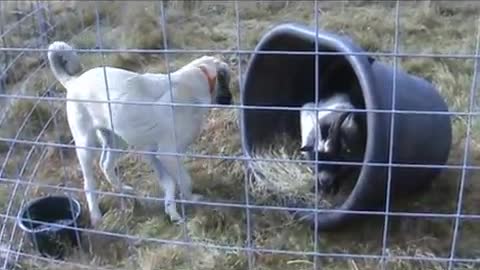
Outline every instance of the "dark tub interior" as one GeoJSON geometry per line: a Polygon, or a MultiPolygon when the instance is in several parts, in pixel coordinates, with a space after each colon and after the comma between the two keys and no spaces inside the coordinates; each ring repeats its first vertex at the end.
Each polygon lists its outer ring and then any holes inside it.
{"type": "MultiPolygon", "coordinates": [[[[35,221],[54,223],[60,222],[63,225],[68,226],[74,224],[78,216],[80,210],[75,202],[65,197],[46,197],[33,202],[28,208],[26,208],[22,216],[22,223],[28,230],[35,231],[49,226],[52,230],[54,227],[50,225],[36,222],[35,221]]],[[[62,227],[57,229],[63,229],[62,227]]]]}
{"type": "MultiPolygon", "coordinates": [[[[305,103],[315,101],[315,55],[308,55],[261,54],[256,56],[255,65],[256,74],[249,75],[254,77],[261,73],[262,79],[255,79],[255,85],[248,86],[250,93],[262,91],[262,95],[251,95],[252,100],[249,99],[249,94],[245,96],[245,105],[299,107],[305,103]],[[272,87],[272,81],[277,82],[272,87]],[[278,68],[284,66],[289,68],[278,68]]],[[[365,109],[365,103],[360,85],[354,71],[345,56],[337,55],[318,55],[318,81],[319,89],[318,98],[320,99],[334,93],[345,92],[349,94],[355,106],[361,109],[365,109]]],[[[246,119],[251,125],[246,134],[249,143],[247,149],[254,145],[258,147],[268,142],[276,133],[285,132],[294,138],[298,138],[300,144],[299,111],[287,110],[249,109],[244,109],[249,112],[245,114],[246,119]]],[[[283,35],[269,42],[270,46],[267,50],[280,51],[315,51],[315,44],[300,43],[293,38],[283,35]],[[282,45],[275,48],[275,44],[282,45]]],[[[319,48],[319,52],[335,52],[326,48],[319,48]]]]}
{"type": "MultiPolygon", "coordinates": [[[[249,75],[254,77],[261,73],[262,78],[252,79],[256,83],[249,86],[249,93],[261,92],[261,95],[250,95],[253,100],[249,100],[249,95],[245,95],[245,104],[264,106],[300,107],[307,102],[315,102],[316,97],[315,90],[316,81],[315,76],[316,59],[315,55],[281,54],[262,54],[256,55],[255,62],[255,68],[256,72],[249,75]],[[279,68],[284,66],[289,68],[279,68]]],[[[251,153],[254,147],[256,149],[271,145],[271,139],[278,134],[288,134],[296,145],[300,148],[300,122],[298,110],[246,109],[245,120],[249,123],[249,127],[245,134],[247,139],[246,149],[251,153]]],[[[365,102],[358,78],[350,63],[344,55],[323,55],[319,54],[318,59],[318,99],[322,99],[334,93],[348,93],[355,107],[359,109],[365,109],[365,102]]],[[[287,34],[273,38],[269,42],[270,46],[267,50],[280,51],[315,51],[315,43],[299,42],[293,38],[289,38],[287,34]]],[[[366,133],[366,114],[361,112],[355,112],[360,118],[360,122],[366,133]]],[[[330,49],[319,47],[319,52],[336,52],[330,49]]],[[[354,178],[356,179],[360,172],[361,166],[357,165],[354,178]]]]}
{"type": "MultiPolygon", "coordinates": [[[[308,102],[315,102],[316,98],[315,88],[316,82],[316,59],[315,55],[296,55],[262,54],[256,56],[255,68],[256,72],[249,75],[262,74],[262,79],[255,80],[255,84],[250,86],[249,93],[261,91],[262,95],[255,95],[253,100],[249,100],[246,94],[245,103],[249,105],[294,107],[298,108],[308,102]],[[288,68],[278,68],[282,66],[288,66],[288,68]]],[[[274,110],[263,109],[259,110],[251,110],[244,116],[250,125],[246,133],[247,141],[246,149],[251,152],[255,149],[261,149],[265,147],[271,147],[272,138],[280,134],[287,134],[298,149],[301,143],[299,110],[274,110]]],[[[345,93],[349,95],[355,107],[359,109],[365,109],[366,105],[358,78],[350,62],[342,55],[320,55],[318,57],[318,99],[324,98],[334,93],[345,93]]],[[[361,173],[362,165],[350,165],[349,168],[354,170],[342,182],[339,195],[324,197],[335,207],[342,205],[352,191],[361,173]]],[[[293,44],[286,38],[281,41],[270,41],[269,45],[281,44],[282,46],[268,48],[268,50],[289,51],[315,51],[315,44],[309,44],[303,43],[305,47],[301,47],[302,43],[297,41],[293,44]]],[[[365,133],[367,129],[366,112],[355,112],[365,133]]],[[[320,47],[319,52],[336,52],[329,49],[320,47]]],[[[358,159],[349,161],[356,162],[362,162],[364,155],[358,159]]],[[[365,134],[365,145],[367,136],[365,134]]],[[[277,38],[284,38],[284,35],[277,38]]]]}

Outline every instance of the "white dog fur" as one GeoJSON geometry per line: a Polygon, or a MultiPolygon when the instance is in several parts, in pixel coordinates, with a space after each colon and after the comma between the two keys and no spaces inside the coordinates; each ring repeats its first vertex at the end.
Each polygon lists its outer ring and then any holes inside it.
{"type": "MultiPolygon", "coordinates": [[[[67,97],[66,110],[69,127],[77,147],[94,147],[100,142],[102,150],[99,164],[107,179],[117,191],[131,191],[132,188],[121,183],[115,172],[115,163],[120,153],[108,150],[121,147],[121,141],[137,149],[147,151],[159,151],[173,153],[184,153],[200,132],[202,123],[209,109],[205,107],[182,106],[173,108],[168,105],[150,105],[110,103],[110,110],[107,101],[107,88],[105,78],[105,72],[108,85],[108,97],[110,101],[131,102],[142,102],[211,104],[220,93],[215,87],[217,76],[222,72],[229,72],[225,63],[212,56],[201,56],[171,74],[172,91],[170,91],[168,75],[159,73],[147,73],[141,74],[114,67],[96,67],[81,73],[82,67],[79,57],[71,46],[61,41],[56,41],[49,45],[48,58],[51,70],[57,79],[65,88],[67,97]],[[71,101],[75,99],[105,101],[100,103],[71,101]]],[[[179,156],[147,154],[165,194],[165,211],[172,221],[180,222],[184,219],[178,214],[175,201],[176,183],[185,200],[198,200],[201,196],[192,194],[191,179],[179,156]]],[[[94,150],[82,148],[75,148],[84,178],[84,187],[91,220],[94,227],[102,218],[97,198],[93,192],[97,187],[93,169],[94,150]]]]}

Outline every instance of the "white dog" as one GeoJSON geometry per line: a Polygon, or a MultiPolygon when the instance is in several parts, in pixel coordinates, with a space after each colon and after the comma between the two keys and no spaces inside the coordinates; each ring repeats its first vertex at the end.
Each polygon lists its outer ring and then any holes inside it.
{"type": "MultiPolygon", "coordinates": [[[[82,73],[80,59],[71,46],[61,41],[55,41],[49,47],[48,59],[50,67],[55,77],[66,89],[67,102],[66,107],[68,122],[76,147],[95,147],[100,141],[102,151],[99,164],[107,179],[117,191],[131,191],[131,187],[121,184],[115,172],[115,162],[120,153],[109,150],[120,147],[122,141],[137,149],[147,151],[159,151],[173,153],[184,153],[187,148],[200,133],[202,123],[209,108],[188,106],[188,104],[231,104],[232,97],[228,88],[230,77],[227,64],[214,57],[204,56],[196,59],[171,74],[172,91],[170,91],[168,75],[148,73],[141,74],[126,70],[112,67],[96,67],[82,73]],[[187,106],[153,105],[116,103],[108,104],[108,100],[112,101],[131,102],[186,103],[187,106]],[[105,102],[69,101],[72,99],[92,100],[105,102]]],[[[192,195],[191,178],[181,162],[180,157],[171,155],[165,156],[151,154],[147,155],[158,177],[165,194],[165,211],[172,221],[179,222],[183,220],[177,211],[175,201],[176,183],[185,200],[198,200],[200,195],[192,195]]],[[[92,193],[96,188],[93,169],[94,149],[76,148],[76,152],[84,178],[84,186],[92,224],[96,226],[102,217],[96,196],[92,193]]]]}

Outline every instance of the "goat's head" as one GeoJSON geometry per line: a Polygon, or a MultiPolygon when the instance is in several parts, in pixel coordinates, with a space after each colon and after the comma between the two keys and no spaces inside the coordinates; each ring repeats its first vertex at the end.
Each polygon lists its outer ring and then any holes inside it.
{"type": "Polygon", "coordinates": [[[313,135],[316,132],[311,132],[304,145],[302,145],[300,149],[309,160],[317,160],[321,162],[317,164],[317,170],[318,176],[317,180],[321,189],[328,193],[331,191],[334,193],[338,192],[339,182],[337,178],[342,167],[341,165],[331,163],[336,161],[339,162],[343,161],[343,153],[345,145],[344,137],[345,133],[342,127],[346,119],[352,114],[349,112],[343,112],[331,123],[319,123],[319,129],[320,135],[316,143],[313,135]],[[322,161],[327,161],[330,163],[322,163],[322,161]]]}

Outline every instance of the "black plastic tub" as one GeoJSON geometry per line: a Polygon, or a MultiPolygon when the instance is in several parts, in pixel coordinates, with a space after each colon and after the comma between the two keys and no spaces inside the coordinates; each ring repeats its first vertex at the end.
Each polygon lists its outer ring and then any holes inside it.
{"type": "MultiPolygon", "coordinates": [[[[316,32],[314,28],[295,23],[284,23],[271,28],[260,40],[249,62],[241,92],[244,106],[282,106],[298,108],[306,102],[315,101],[315,76],[318,75],[318,97],[321,98],[335,91],[339,92],[347,90],[358,108],[370,110],[388,110],[381,112],[365,111],[366,148],[364,154],[364,163],[360,168],[353,189],[344,202],[336,209],[360,211],[385,210],[389,154],[393,83],[394,68],[361,53],[365,52],[349,38],[323,31],[318,31],[318,51],[331,54],[318,56],[318,74],[315,74],[315,55],[298,54],[301,51],[314,52],[316,32]],[[267,54],[269,51],[298,51],[297,54],[267,54]]],[[[394,113],[394,124],[392,164],[441,165],[445,164],[449,155],[452,137],[451,121],[446,103],[432,84],[425,80],[407,73],[397,67],[396,80],[395,111],[415,111],[421,113],[394,113]],[[444,112],[435,114],[427,112],[444,112]]],[[[252,157],[252,149],[270,142],[274,135],[280,132],[286,132],[299,138],[300,143],[299,110],[244,109],[241,114],[242,134],[244,142],[243,149],[247,156],[252,157]]],[[[441,171],[438,167],[421,168],[416,167],[392,166],[391,177],[391,199],[394,200],[426,190],[441,171]]],[[[318,230],[328,230],[339,228],[352,220],[365,214],[329,211],[318,213],[318,230]]],[[[313,225],[313,213],[306,218],[313,225]]]]}
{"type": "Polygon", "coordinates": [[[76,229],[79,225],[81,213],[81,204],[75,199],[64,196],[46,196],[34,200],[25,205],[21,213],[19,223],[20,228],[26,233],[37,251],[44,256],[59,259],[63,257],[67,247],[79,246],[80,236],[80,231],[76,229]]]}

